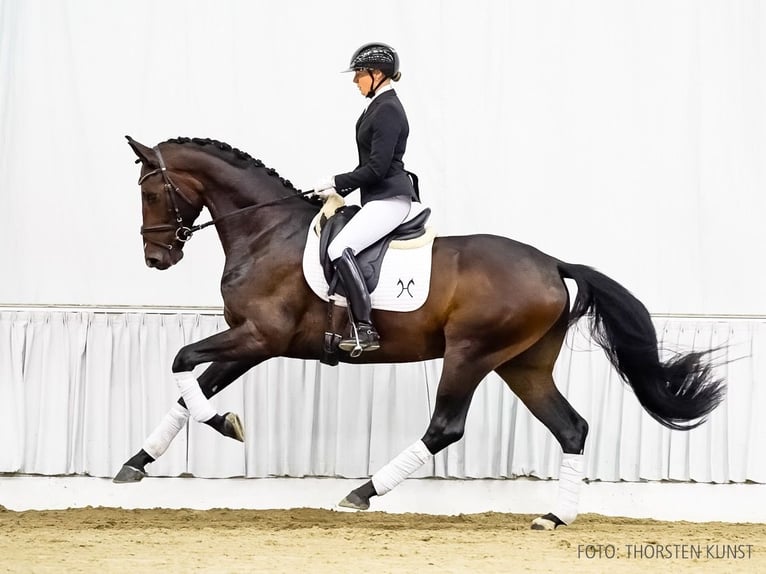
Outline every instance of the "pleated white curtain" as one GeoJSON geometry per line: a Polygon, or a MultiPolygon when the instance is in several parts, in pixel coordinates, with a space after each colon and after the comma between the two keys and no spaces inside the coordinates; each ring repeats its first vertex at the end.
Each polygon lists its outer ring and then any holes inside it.
{"type": "MultiPolygon", "coordinates": [[[[177,397],[169,365],[179,347],[226,328],[221,315],[71,312],[47,311],[0,311],[0,473],[112,475],[136,451],[177,397]]],[[[244,445],[218,435],[206,426],[191,422],[161,459],[148,467],[151,475],[174,476],[187,473],[200,477],[333,476],[365,478],[422,435],[427,425],[440,374],[440,361],[397,365],[327,367],[315,362],[275,359],[258,366],[213,399],[218,412],[233,411],[241,414],[247,431],[244,445]]],[[[657,319],[655,324],[666,348],[684,350],[723,347],[716,372],[730,381],[727,399],[702,427],[687,433],[667,430],[648,416],[581,328],[571,331],[556,367],[557,386],[591,425],[586,448],[587,478],[608,481],[671,480],[705,482],[766,482],[766,461],[760,453],[766,433],[766,391],[757,383],[766,377],[766,320],[657,319]]],[[[417,475],[458,478],[557,477],[560,446],[496,376],[489,376],[475,394],[463,440],[447,449],[417,475]]]]}

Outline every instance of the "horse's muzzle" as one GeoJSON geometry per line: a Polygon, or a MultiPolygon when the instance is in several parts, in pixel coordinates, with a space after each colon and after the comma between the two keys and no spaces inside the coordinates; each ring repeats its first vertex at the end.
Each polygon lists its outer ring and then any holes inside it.
{"type": "Polygon", "coordinates": [[[145,254],[145,262],[148,267],[160,270],[165,270],[174,265],[183,258],[183,253],[180,249],[169,252],[171,251],[147,252],[145,254]]]}
{"type": "Polygon", "coordinates": [[[145,262],[148,267],[157,269],[162,270],[169,268],[171,264],[163,261],[159,258],[155,257],[146,257],[145,262]]]}

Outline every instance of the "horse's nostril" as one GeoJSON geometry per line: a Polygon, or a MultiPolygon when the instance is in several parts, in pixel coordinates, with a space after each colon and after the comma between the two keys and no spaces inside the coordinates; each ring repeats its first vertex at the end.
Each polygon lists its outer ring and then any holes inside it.
{"type": "Polygon", "coordinates": [[[155,268],[159,266],[160,262],[159,258],[153,257],[146,257],[145,262],[146,260],[146,265],[151,268],[155,268]]]}

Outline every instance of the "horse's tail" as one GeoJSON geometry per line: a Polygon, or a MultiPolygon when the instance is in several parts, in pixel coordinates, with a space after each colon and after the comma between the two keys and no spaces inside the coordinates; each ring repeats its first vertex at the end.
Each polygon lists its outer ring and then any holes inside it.
{"type": "Polygon", "coordinates": [[[725,389],[723,380],[714,378],[711,364],[704,360],[711,350],[678,355],[665,362],[660,361],[657,335],[649,313],[644,305],[624,287],[603,274],[587,266],[559,262],[558,266],[561,277],[573,279],[577,285],[578,291],[570,316],[570,325],[588,313],[592,313],[590,326],[591,336],[604,351],[623,379],[632,387],[638,400],[651,416],[669,429],[688,430],[702,423],[704,419],[723,399],[725,389]]]}

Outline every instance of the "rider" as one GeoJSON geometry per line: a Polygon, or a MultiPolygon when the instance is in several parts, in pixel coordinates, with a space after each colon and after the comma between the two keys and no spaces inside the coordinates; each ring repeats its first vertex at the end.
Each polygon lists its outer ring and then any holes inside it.
{"type": "MultiPolygon", "coordinates": [[[[370,43],[362,46],[353,53],[348,71],[354,73],[353,79],[362,94],[372,100],[355,125],[359,164],[353,171],[321,180],[314,187],[314,194],[324,199],[335,193],[344,196],[360,188],[361,208],[328,246],[328,256],[333,263],[346,292],[360,346],[365,351],[378,350],[380,337],[372,323],[370,296],[355,257],[360,252],[386,235],[402,223],[409,214],[412,200],[418,199],[413,183],[405,169],[402,159],[405,152],[409,128],[406,114],[391,84],[400,79],[398,54],[391,46],[381,43],[370,43]]],[[[352,333],[352,338],[342,340],[339,345],[342,350],[351,351],[358,345],[352,333]]]]}

